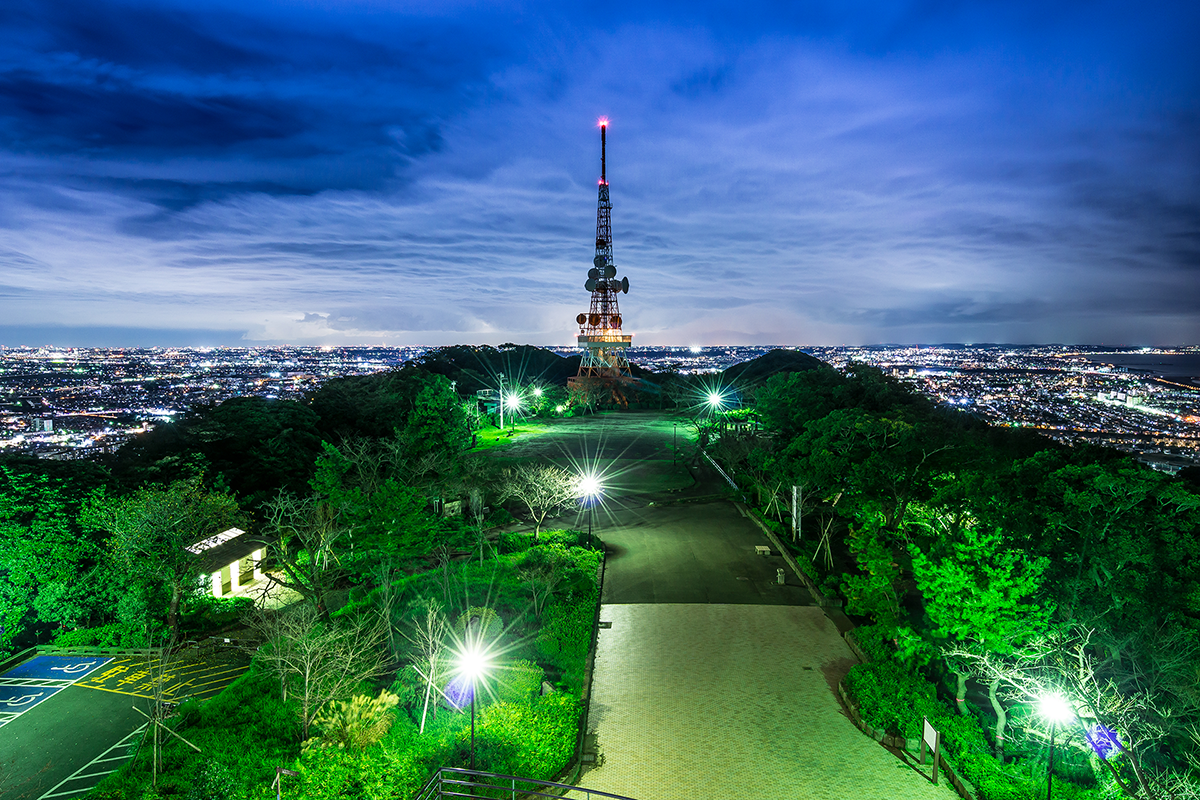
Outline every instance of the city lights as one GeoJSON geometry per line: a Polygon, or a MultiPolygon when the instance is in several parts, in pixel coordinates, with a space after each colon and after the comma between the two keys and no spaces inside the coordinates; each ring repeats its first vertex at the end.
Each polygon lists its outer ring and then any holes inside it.
{"type": "MultiPolygon", "coordinates": [[[[427,347],[272,347],[250,348],[75,348],[25,347],[0,350],[0,392],[7,391],[12,401],[0,403],[0,449],[54,459],[92,458],[110,454],[135,435],[177,419],[198,406],[215,405],[236,396],[298,401],[332,378],[379,373],[420,357],[427,347]]],[[[1026,428],[1063,443],[1084,442],[1121,449],[1153,467],[1169,471],[1200,463],[1200,397],[1185,369],[1200,353],[1200,347],[1158,349],[1153,352],[1049,345],[1033,346],[986,345],[980,346],[809,347],[803,351],[843,371],[856,362],[874,367],[938,402],[1004,426],[1026,428]],[[1181,371],[1158,376],[1119,365],[1130,358],[1179,359],[1181,371]]],[[[630,360],[651,371],[673,371],[682,376],[710,375],[765,354],[772,348],[757,346],[699,347],[630,347],[630,360]]],[[[546,385],[522,389],[499,375],[492,387],[504,429],[509,415],[548,397],[546,385]]],[[[698,391],[696,406],[714,413],[737,406],[733,392],[715,380],[698,391]]],[[[574,354],[574,348],[550,348],[560,355],[574,354]]],[[[561,402],[553,408],[560,415],[568,410],[561,402]]]]}

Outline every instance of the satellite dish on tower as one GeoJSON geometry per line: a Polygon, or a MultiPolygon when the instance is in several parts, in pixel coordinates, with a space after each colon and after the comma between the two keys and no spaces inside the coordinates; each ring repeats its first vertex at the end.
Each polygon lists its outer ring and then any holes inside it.
{"type": "Polygon", "coordinates": [[[595,267],[599,268],[605,265],[605,256],[599,254],[594,257],[593,262],[595,267]]]}
{"type": "Polygon", "coordinates": [[[620,314],[611,316],[611,321],[612,327],[616,329],[620,329],[622,320],[620,314]]]}
{"type": "Polygon", "coordinates": [[[616,267],[613,265],[607,265],[602,268],[603,278],[611,278],[615,277],[616,273],[616,267]]]}
{"type": "Polygon", "coordinates": [[[584,287],[586,291],[591,292],[595,291],[597,284],[597,280],[593,278],[590,278],[585,282],[584,287]]]}
{"type": "Polygon", "coordinates": [[[588,270],[588,279],[596,279],[600,277],[600,270],[596,268],[593,268],[588,270]]]}
{"type": "Polygon", "coordinates": [[[624,293],[628,293],[629,287],[629,281],[627,277],[623,277],[621,283],[621,291],[624,293]]]}
{"type": "Polygon", "coordinates": [[[581,325],[585,325],[587,321],[587,315],[583,313],[579,313],[576,318],[577,324],[581,325]]]}

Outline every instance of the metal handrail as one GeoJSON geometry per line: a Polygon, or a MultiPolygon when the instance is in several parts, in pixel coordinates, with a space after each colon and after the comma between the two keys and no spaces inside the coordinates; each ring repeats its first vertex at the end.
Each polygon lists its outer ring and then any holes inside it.
{"type": "Polygon", "coordinates": [[[474,788],[500,790],[510,794],[512,800],[519,798],[561,798],[566,796],[565,792],[554,792],[540,791],[546,789],[555,789],[581,793],[586,800],[594,798],[609,798],[613,800],[635,800],[628,797],[607,792],[571,785],[507,775],[460,768],[443,767],[433,774],[419,792],[414,796],[413,800],[431,800],[445,798],[475,798],[474,788]],[[520,788],[517,784],[533,784],[528,788],[520,788]]]}

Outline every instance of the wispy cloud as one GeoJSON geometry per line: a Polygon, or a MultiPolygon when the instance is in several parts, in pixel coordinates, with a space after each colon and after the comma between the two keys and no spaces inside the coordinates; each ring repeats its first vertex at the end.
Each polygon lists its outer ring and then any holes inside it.
{"type": "Polygon", "coordinates": [[[585,306],[598,162],[594,119],[608,114],[616,258],[632,288],[621,300],[627,327],[644,343],[946,341],[1194,341],[1200,337],[1200,68],[1180,28],[1196,28],[1196,11],[1180,4],[1173,14],[1118,7],[1036,14],[1032,4],[965,8],[919,5],[809,6],[729,14],[702,6],[618,5],[603,19],[526,6],[485,12],[470,6],[396,12],[369,3],[291,12],[268,2],[200,12],[166,3],[17,3],[0,21],[0,171],[0,336],[10,343],[61,326],[241,332],[247,341],[336,342],[570,341],[573,316],[585,306]]]}

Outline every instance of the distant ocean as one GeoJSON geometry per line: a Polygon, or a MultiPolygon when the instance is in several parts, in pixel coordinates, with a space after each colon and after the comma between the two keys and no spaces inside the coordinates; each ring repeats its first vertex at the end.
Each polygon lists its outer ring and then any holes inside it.
{"type": "Polygon", "coordinates": [[[1110,364],[1172,380],[1186,379],[1191,380],[1200,380],[1200,354],[1185,354],[1171,355],[1128,353],[1116,354],[1089,354],[1087,359],[1098,364],[1110,364]]]}

